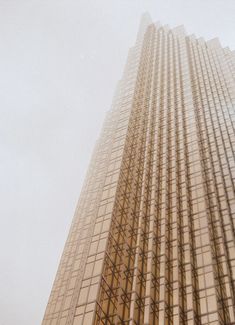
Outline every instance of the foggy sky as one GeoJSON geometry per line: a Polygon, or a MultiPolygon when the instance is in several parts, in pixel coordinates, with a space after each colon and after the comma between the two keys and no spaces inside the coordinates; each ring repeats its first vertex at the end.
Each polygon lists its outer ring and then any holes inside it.
{"type": "Polygon", "coordinates": [[[187,32],[210,39],[218,36],[223,45],[235,50],[235,0],[229,0],[92,0],[0,0],[0,202],[0,325],[40,325],[51,288],[82,184],[94,143],[99,133],[105,113],[109,109],[116,84],[121,75],[129,47],[134,44],[141,14],[147,10],[154,20],[173,27],[184,24],[187,32]]]}

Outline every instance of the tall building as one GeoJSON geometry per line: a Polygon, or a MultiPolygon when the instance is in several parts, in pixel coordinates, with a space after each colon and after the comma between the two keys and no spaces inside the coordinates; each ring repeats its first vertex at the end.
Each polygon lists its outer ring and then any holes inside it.
{"type": "Polygon", "coordinates": [[[43,321],[43,325],[119,325],[222,324],[235,324],[235,110],[235,54],[227,48],[222,48],[218,40],[205,41],[185,34],[183,27],[171,28],[151,22],[146,14],[142,20],[136,43],[130,50],[123,78],[119,83],[113,105],[106,118],[100,138],[96,145],[89,169],[64,250],[43,321]]]}

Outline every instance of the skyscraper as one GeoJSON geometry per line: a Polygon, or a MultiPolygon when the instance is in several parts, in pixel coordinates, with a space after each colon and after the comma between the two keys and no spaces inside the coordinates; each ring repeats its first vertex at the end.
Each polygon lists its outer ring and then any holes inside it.
{"type": "Polygon", "coordinates": [[[205,41],[185,34],[183,27],[172,28],[151,22],[148,16],[144,14],[136,43],[130,50],[123,77],[118,86],[111,110],[108,112],[100,138],[96,145],[58,270],[42,325],[112,325],[214,324],[235,324],[235,100],[235,54],[227,48],[222,48],[218,40],[205,41]]]}

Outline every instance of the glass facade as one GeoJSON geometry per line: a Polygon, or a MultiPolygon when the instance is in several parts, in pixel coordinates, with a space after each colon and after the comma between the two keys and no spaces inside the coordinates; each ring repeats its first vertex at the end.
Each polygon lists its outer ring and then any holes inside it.
{"type": "Polygon", "coordinates": [[[235,54],[228,49],[222,48],[217,38],[208,42],[185,34],[183,27],[171,28],[152,23],[146,14],[142,20],[136,43],[130,50],[123,77],[118,86],[111,110],[108,112],[100,138],[96,145],[55,280],[42,325],[112,325],[211,324],[235,324],[235,115],[235,54]]]}

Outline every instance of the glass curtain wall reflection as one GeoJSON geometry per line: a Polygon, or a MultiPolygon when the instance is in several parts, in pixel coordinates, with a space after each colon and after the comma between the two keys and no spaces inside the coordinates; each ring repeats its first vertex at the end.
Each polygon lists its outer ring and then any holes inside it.
{"type": "Polygon", "coordinates": [[[42,325],[112,325],[212,324],[235,324],[235,114],[235,54],[227,48],[222,48],[217,38],[209,41],[186,35],[183,27],[170,28],[151,21],[147,14],[142,19],[135,46],[130,49],[122,80],[119,82],[111,110],[107,114],[101,135],[96,145],[57,273],[42,325]]]}

